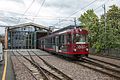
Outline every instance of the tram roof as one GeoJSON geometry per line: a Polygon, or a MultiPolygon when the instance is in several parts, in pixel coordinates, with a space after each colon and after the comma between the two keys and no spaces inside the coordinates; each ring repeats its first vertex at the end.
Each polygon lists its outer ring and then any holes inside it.
{"type": "Polygon", "coordinates": [[[80,28],[84,26],[80,26],[70,25],[66,27],[65,27],[53,32],[53,33],[57,33],[65,30],[72,29],[76,27],[76,28],[80,28]]]}

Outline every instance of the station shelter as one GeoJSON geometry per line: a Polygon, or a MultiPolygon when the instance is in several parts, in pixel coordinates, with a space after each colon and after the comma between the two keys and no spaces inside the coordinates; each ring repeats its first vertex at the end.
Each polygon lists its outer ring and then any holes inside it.
{"type": "Polygon", "coordinates": [[[5,49],[37,49],[38,47],[38,38],[48,35],[50,32],[51,34],[51,30],[47,27],[37,24],[33,23],[24,23],[26,24],[21,24],[13,26],[10,26],[5,29],[5,49]]]}

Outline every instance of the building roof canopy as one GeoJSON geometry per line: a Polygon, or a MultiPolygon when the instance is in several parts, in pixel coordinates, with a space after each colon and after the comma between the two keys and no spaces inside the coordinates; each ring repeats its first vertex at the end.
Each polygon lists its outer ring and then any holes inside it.
{"type": "Polygon", "coordinates": [[[32,26],[37,28],[44,29],[48,31],[49,31],[49,28],[42,25],[37,24],[33,23],[29,22],[31,23],[26,23],[13,26],[11,26],[10,25],[9,30],[11,30],[19,28],[27,27],[32,26]]]}

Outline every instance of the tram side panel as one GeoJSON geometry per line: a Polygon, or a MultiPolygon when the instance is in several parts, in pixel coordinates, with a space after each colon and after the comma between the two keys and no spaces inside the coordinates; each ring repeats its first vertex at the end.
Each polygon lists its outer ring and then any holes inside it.
{"type": "Polygon", "coordinates": [[[78,29],[67,31],[63,33],[64,32],[60,33],[54,34],[41,38],[40,39],[41,44],[39,45],[40,47],[41,48],[48,51],[56,52],[58,55],[58,53],[66,55],[68,55],[79,58],[79,57],[84,56],[88,56],[89,52],[89,43],[87,42],[87,38],[88,32],[85,30],[79,29],[78,27],[78,29]]]}

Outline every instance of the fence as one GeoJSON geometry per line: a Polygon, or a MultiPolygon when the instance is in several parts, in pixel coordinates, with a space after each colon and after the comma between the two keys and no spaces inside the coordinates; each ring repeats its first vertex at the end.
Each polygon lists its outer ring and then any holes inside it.
{"type": "Polygon", "coordinates": [[[102,51],[98,53],[95,53],[95,49],[93,48],[91,48],[90,51],[90,53],[95,54],[100,54],[108,56],[119,57],[120,59],[120,48],[110,49],[112,48],[100,50],[102,51]]]}

